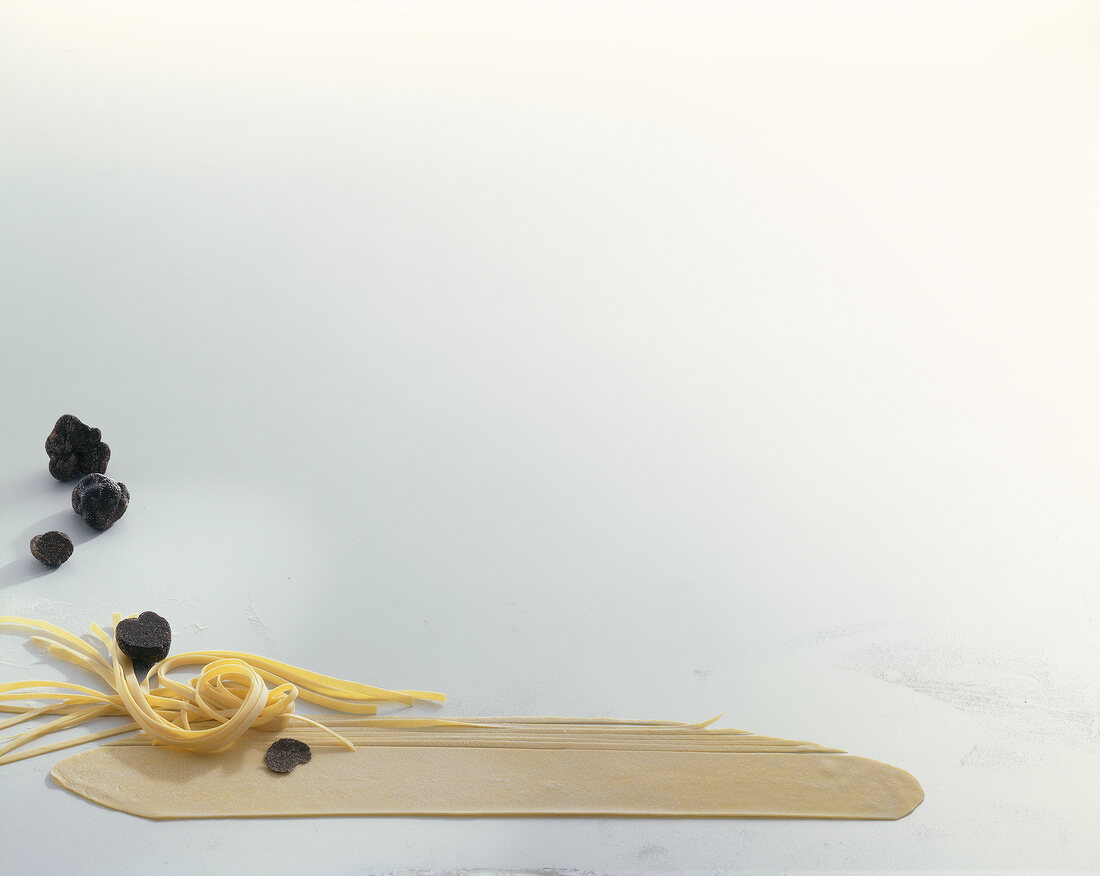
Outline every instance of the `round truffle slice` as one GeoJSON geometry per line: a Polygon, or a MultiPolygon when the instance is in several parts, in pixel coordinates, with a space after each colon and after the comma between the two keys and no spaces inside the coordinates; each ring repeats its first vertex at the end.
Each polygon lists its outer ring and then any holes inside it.
{"type": "Polygon", "coordinates": [[[135,618],[127,618],[120,621],[115,627],[115,640],[120,650],[132,659],[136,671],[141,672],[168,656],[171,643],[171,630],[168,621],[153,611],[145,611],[135,618]]]}
{"type": "Polygon", "coordinates": [[[34,536],[30,542],[30,551],[33,556],[42,563],[48,566],[59,566],[69,559],[75,549],[73,543],[67,534],[59,531],[51,531],[34,536]]]}
{"type": "Polygon", "coordinates": [[[297,765],[308,763],[311,759],[311,750],[307,744],[299,740],[291,738],[280,738],[269,747],[265,754],[265,762],[268,768],[274,772],[281,773],[290,773],[297,765]]]}
{"type": "Polygon", "coordinates": [[[65,481],[91,473],[104,473],[110,458],[110,447],[101,440],[101,431],[97,428],[89,427],[72,414],[65,414],[59,418],[45,443],[45,449],[50,459],[49,466],[50,475],[59,480],[65,481]]]}
{"type": "Polygon", "coordinates": [[[119,483],[99,473],[85,475],[76,485],[72,494],[72,507],[90,526],[101,531],[110,528],[127,510],[130,494],[125,484],[119,483]]]}

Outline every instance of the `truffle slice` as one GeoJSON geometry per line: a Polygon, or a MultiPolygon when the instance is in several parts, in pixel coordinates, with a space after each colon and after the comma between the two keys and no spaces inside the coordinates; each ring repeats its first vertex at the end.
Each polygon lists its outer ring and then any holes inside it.
{"type": "Polygon", "coordinates": [[[110,447],[102,441],[100,429],[87,426],[70,413],[59,418],[45,443],[45,449],[50,458],[49,471],[54,478],[65,481],[91,473],[105,473],[110,456],[110,447]]]}
{"type": "Polygon", "coordinates": [[[60,566],[71,556],[74,550],[73,543],[67,534],[59,531],[51,531],[34,536],[30,542],[30,551],[33,556],[42,563],[49,566],[60,566]]]}
{"type": "Polygon", "coordinates": [[[89,525],[98,530],[107,530],[126,512],[130,495],[126,485],[116,482],[102,474],[93,473],[85,476],[76,485],[72,494],[72,507],[89,525]]]}
{"type": "Polygon", "coordinates": [[[145,611],[135,618],[127,618],[120,621],[115,627],[115,640],[120,650],[132,659],[136,671],[141,672],[147,671],[152,665],[164,659],[169,653],[171,642],[171,630],[168,621],[153,611],[145,611]]]}
{"type": "Polygon", "coordinates": [[[274,772],[281,773],[287,773],[293,770],[297,765],[308,763],[311,759],[311,750],[307,744],[299,740],[291,738],[280,738],[269,747],[265,754],[265,762],[268,768],[274,772]]]}

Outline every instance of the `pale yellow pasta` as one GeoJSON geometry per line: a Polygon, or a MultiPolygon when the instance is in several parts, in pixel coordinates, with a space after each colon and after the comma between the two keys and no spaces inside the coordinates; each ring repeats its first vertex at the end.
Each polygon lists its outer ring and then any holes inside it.
{"type": "MultiPolygon", "coordinates": [[[[445,701],[445,695],[428,691],[397,691],[330,677],[271,659],[234,651],[191,652],[171,656],[152,667],[144,679],[139,681],[129,657],[119,649],[113,637],[94,623],[89,628],[102,645],[101,649],[48,622],[18,617],[0,617],[0,626],[19,627],[37,633],[29,638],[51,654],[92,674],[110,688],[110,693],[67,682],[35,680],[0,684],[0,712],[16,713],[0,724],[0,729],[39,717],[58,715],[45,724],[23,732],[0,748],[0,764],[134,730],[142,730],[148,743],[199,752],[226,750],[251,729],[278,730],[293,721],[315,728],[351,750],[355,746],[344,736],[313,719],[294,713],[297,699],[353,715],[375,715],[379,705],[410,706],[418,700],[445,701]],[[18,749],[36,739],[105,716],[123,716],[132,719],[125,726],[13,754],[18,749]],[[185,683],[169,677],[170,672],[185,665],[198,667],[198,674],[185,683]]],[[[435,725],[434,719],[402,719],[408,726],[435,725]]],[[[116,628],[122,617],[116,613],[112,618],[116,628]]]]}

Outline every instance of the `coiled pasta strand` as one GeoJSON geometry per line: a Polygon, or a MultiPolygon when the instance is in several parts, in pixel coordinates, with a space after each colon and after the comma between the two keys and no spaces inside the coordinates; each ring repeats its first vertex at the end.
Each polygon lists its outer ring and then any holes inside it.
{"type": "MultiPolygon", "coordinates": [[[[139,680],[129,657],[120,650],[114,638],[94,623],[89,627],[101,648],[47,621],[0,616],[0,627],[15,627],[33,631],[30,640],[43,647],[48,654],[85,670],[111,689],[107,692],[68,682],[34,680],[0,685],[0,712],[13,712],[15,716],[0,723],[0,730],[42,716],[58,715],[45,724],[20,733],[0,749],[0,765],[109,736],[140,730],[151,743],[196,752],[216,752],[230,747],[250,729],[279,730],[294,720],[318,728],[351,750],[355,746],[341,734],[316,720],[294,713],[297,699],[352,715],[375,715],[379,705],[409,706],[420,700],[445,702],[444,694],[428,691],[397,691],[330,677],[272,659],[234,651],[190,652],[167,657],[151,668],[144,679],[139,680]],[[36,739],[107,716],[129,717],[130,721],[122,726],[30,750],[16,751],[36,739]],[[185,683],[169,677],[170,672],[184,666],[198,666],[198,674],[185,683]]],[[[409,726],[434,720],[411,718],[409,726]]],[[[116,613],[112,620],[116,627],[123,617],[116,613]]]]}

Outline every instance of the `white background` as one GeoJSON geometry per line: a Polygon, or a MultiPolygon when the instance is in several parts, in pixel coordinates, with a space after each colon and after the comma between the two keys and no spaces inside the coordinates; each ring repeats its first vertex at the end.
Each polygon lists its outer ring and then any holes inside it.
{"type": "MultiPolygon", "coordinates": [[[[172,621],[176,649],[238,648],[382,686],[441,689],[452,697],[441,714],[559,714],[704,720],[841,747],[909,769],[924,784],[927,802],[902,822],[339,819],[152,823],[99,808],[51,785],[54,755],[2,768],[0,839],[5,872],[181,872],[352,873],[410,869],[551,868],[585,871],[1093,869],[1100,866],[1100,555],[1097,249],[1100,209],[1100,8],[1095,3],[766,3],[6,2],[0,21],[0,613],[40,617],[78,632],[118,611],[156,610],[172,621]],[[51,480],[42,444],[56,417],[68,411],[101,428],[113,452],[108,474],[132,489],[130,511],[111,531],[96,535],[68,510],[71,486],[51,480]],[[30,536],[56,527],[78,542],[71,561],[52,573],[28,556],[30,536]]],[[[65,676],[13,635],[0,637],[0,681],[65,676]]]]}

